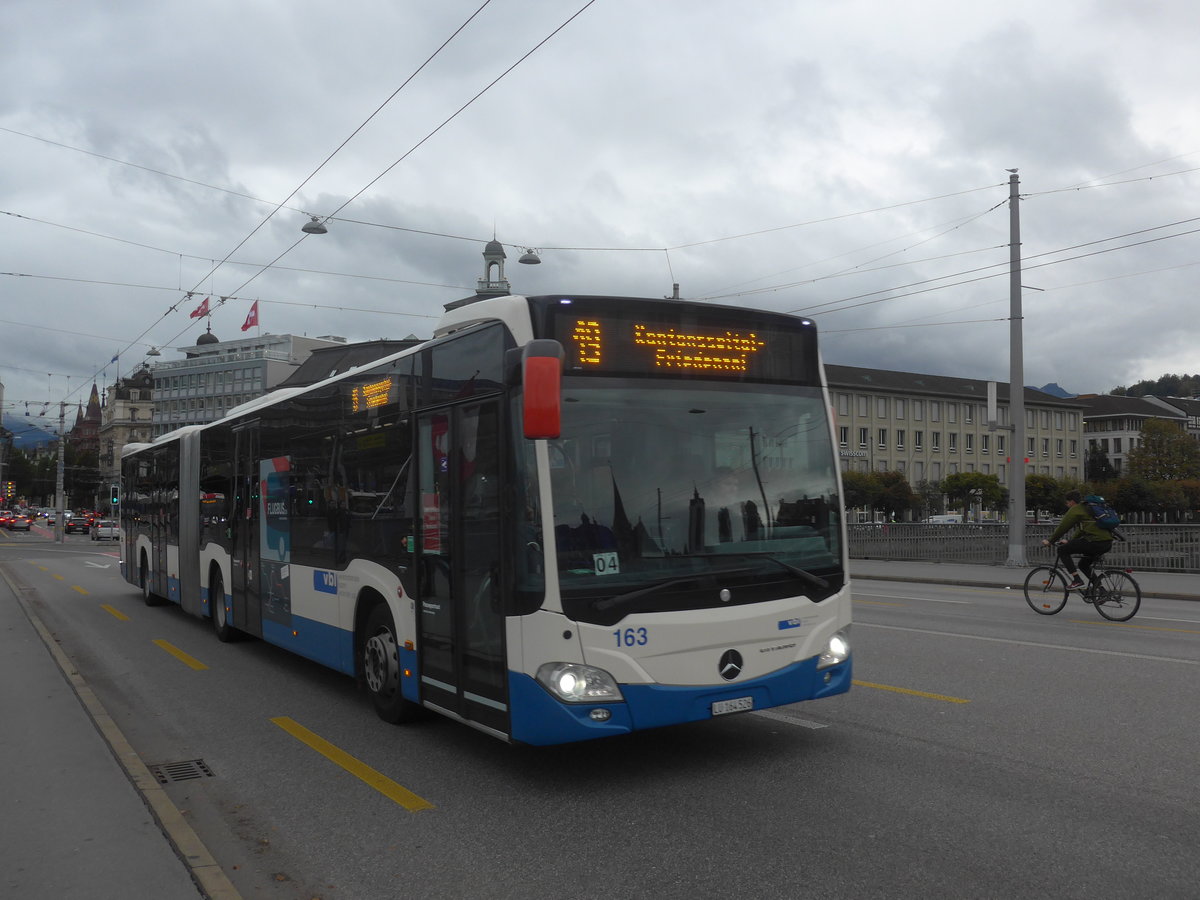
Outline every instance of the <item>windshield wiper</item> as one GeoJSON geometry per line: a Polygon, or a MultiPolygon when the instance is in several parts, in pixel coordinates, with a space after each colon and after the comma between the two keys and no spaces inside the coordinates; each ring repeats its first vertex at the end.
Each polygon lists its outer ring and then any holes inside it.
{"type": "Polygon", "coordinates": [[[748,553],[741,555],[748,556],[761,557],[775,563],[812,586],[821,589],[829,588],[829,581],[815,574],[786,562],[767,553],[748,553]]]}
{"type": "Polygon", "coordinates": [[[786,562],[766,552],[744,552],[733,554],[689,554],[693,556],[699,556],[705,558],[727,558],[731,556],[742,558],[760,558],[765,559],[778,565],[808,584],[819,589],[825,589],[829,587],[829,581],[815,574],[786,562]]]}
{"type": "Polygon", "coordinates": [[[745,574],[754,570],[744,568],[711,571],[668,578],[635,590],[596,600],[591,603],[592,608],[598,611],[605,612],[628,604],[642,597],[666,588],[686,583],[712,579],[717,576],[745,574]]]}

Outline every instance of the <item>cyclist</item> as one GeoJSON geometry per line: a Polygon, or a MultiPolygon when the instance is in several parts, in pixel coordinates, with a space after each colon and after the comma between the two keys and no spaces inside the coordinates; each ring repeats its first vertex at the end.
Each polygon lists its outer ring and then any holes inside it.
{"type": "Polygon", "coordinates": [[[1090,580],[1092,572],[1092,563],[1111,548],[1114,534],[1099,527],[1087,506],[1081,502],[1081,492],[1072,490],[1065,495],[1068,510],[1053,533],[1042,542],[1043,546],[1050,546],[1074,527],[1078,529],[1072,538],[1061,543],[1057,551],[1059,559],[1072,577],[1071,589],[1081,588],[1086,584],[1076,570],[1073,554],[1080,554],[1079,567],[1090,580]]]}

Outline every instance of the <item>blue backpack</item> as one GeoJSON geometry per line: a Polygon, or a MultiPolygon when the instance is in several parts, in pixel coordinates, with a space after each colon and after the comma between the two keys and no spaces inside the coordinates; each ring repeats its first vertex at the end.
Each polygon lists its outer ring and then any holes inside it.
{"type": "Polygon", "coordinates": [[[1106,531],[1114,531],[1121,523],[1120,517],[1113,507],[1106,502],[1103,497],[1096,495],[1087,495],[1083,502],[1093,517],[1097,526],[1106,531]]]}

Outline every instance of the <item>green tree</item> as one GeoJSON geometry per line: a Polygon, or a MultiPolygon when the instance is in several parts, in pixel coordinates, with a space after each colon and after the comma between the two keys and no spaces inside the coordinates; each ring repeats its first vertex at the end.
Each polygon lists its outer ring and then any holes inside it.
{"type": "Polygon", "coordinates": [[[916,484],[915,489],[918,499],[921,518],[936,514],[943,513],[941,484],[923,479],[916,484]]]}
{"type": "Polygon", "coordinates": [[[1117,472],[1110,460],[1106,451],[1101,446],[1097,445],[1087,449],[1085,456],[1085,478],[1092,482],[1109,480],[1117,477],[1117,472]]]}
{"type": "Polygon", "coordinates": [[[1127,470],[1130,476],[1142,478],[1151,481],[1167,481],[1200,477],[1200,445],[1183,432],[1175,423],[1160,419],[1147,419],[1143,426],[1139,443],[1127,456],[1127,470]]]}
{"type": "Polygon", "coordinates": [[[1003,502],[1006,493],[999,483],[998,476],[976,472],[953,473],[941,482],[941,488],[950,504],[962,510],[963,520],[967,520],[971,503],[978,500],[983,507],[995,508],[1003,502]]]}
{"type": "Polygon", "coordinates": [[[879,486],[872,473],[849,471],[842,474],[844,502],[847,509],[860,508],[874,509],[879,486]]]}
{"type": "Polygon", "coordinates": [[[1026,507],[1033,512],[1035,523],[1038,519],[1039,511],[1044,510],[1059,513],[1065,510],[1064,489],[1059,482],[1050,476],[1041,474],[1034,474],[1026,476],[1025,483],[1026,507]]]}
{"type": "Polygon", "coordinates": [[[875,502],[878,507],[888,513],[889,517],[897,519],[902,517],[904,512],[917,507],[919,500],[903,474],[897,471],[890,471],[875,474],[875,479],[879,487],[875,502]]]}
{"type": "Polygon", "coordinates": [[[1111,483],[1106,488],[1109,492],[1104,495],[1119,513],[1123,515],[1132,512],[1152,512],[1156,510],[1156,500],[1148,482],[1141,478],[1129,477],[1111,483]]]}

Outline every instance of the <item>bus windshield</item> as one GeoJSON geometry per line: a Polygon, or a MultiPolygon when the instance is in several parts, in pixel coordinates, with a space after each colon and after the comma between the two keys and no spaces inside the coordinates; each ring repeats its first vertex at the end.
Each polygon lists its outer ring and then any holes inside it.
{"type": "Polygon", "coordinates": [[[717,385],[700,381],[568,377],[563,380],[563,437],[550,443],[553,521],[563,611],[577,620],[606,624],[634,612],[694,609],[803,595],[819,601],[841,587],[840,511],[835,459],[821,388],[761,384],[717,385]]]}

